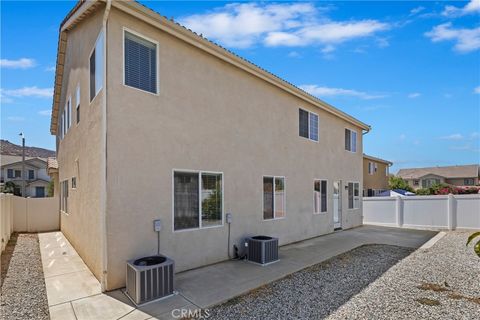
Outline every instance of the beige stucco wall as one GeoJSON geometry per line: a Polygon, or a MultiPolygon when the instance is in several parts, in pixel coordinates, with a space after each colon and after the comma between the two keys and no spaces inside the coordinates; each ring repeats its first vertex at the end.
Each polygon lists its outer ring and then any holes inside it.
{"type": "Polygon", "coordinates": [[[386,169],[389,166],[386,163],[372,160],[367,158],[363,158],[363,190],[372,189],[388,189],[388,177],[386,169]],[[369,166],[369,162],[376,163],[377,165],[377,172],[374,172],[370,175],[368,169],[369,166]]]}
{"type": "MultiPolygon", "coordinates": [[[[108,290],[125,285],[125,260],[157,252],[157,239],[151,221],[160,217],[163,223],[161,235],[161,252],[175,259],[177,272],[227,259],[227,225],[217,228],[177,232],[172,232],[172,169],[183,169],[219,171],[224,173],[224,211],[233,213],[232,244],[238,244],[246,235],[265,234],[279,237],[282,245],[333,231],[332,204],[332,184],[333,180],[358,181],[362,187],[362,135],[360,129],[291,95],[166,34],[112,9],[109,20],[108,31],[107,162],[107,182],[108,290]],[[124,26],[141,33],[159,42],[159,65],[160,93],[156,95],[123,86],[122,33],[124,26]],[[286,176],[286,219],[263,221],[262,175],[286,176]],[[298,137],[298,107],[319,113],[319,143],[298,137]],[[328,179],[328,214],[313,215],[313,182],[315,178],[328,179]],[[357,153],[344,151],[344,132],[345,126],[358,131],[357,153]]],[[[361,209],[347,210],[347,191],[343,188],[343,227],[348,228],[362,224],[361,209]]]]}
{"type": "Polygon", "coordinates": [[[57,158],[59,166],[59,182],[69,179],[68,213],[61,213],[61,230],[76,249],[79,254],[97,278],[100,279],[102,273],[100,196],[101,176],[100,171],[101,159],[105,154],[102,149],[101,142],[101,113],[103,89],[90,103],[89,90],[89,58],[102,26],[102,9],[93,16],[77,25],[74,29],[68,32],[65,66],[59,115],[61,114],[67,98],[72,96],[72,125],[62,141],[57,138],[57,158]],[[80,113],[80,124],[76,124],[75,99],[75,91],[78,83],[80,83],[81,98],[80,113]],[[77,189],[72,189],[71,180],[73,176],[77,177],[77,189]]]}

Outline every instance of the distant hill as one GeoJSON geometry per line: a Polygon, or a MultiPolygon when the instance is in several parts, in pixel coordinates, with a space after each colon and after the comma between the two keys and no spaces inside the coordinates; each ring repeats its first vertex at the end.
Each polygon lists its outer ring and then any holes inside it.
{"type": "MultiPolygon", "coordinates": [[[[0,142],[0,154],[5,155],[9,155],[22,156],[22,146],[12,143],[7,140],[2,139],[0,142]]],[[[42,148],[25,146],[25,157],[38,157],[42,158],[55,157],[56,155],[55,151],[50,150],[42,148]]]]}

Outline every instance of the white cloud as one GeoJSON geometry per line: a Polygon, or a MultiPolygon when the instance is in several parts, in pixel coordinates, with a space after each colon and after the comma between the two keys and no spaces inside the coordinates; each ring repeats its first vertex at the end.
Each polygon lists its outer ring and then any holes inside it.
{"type": "Polygon", "coordinates": [[[48,72],[53,72],[57,69],[56,68],[55,66],[49,66],[51,67],[46,67],[44,70],[48,72]]]}
{"type": "Polygon", "coordinates": [[[474,93],[479,94],[480,94],[480,86],[476,86],[478,87],[474,88],[474,93]]]}
{"type": "Polygon", "coordinates": [[[470,14],[479,13],[480,13],[480,0],[471,0],[470,2],[463,7],[458,7],[449,5],[445,6],[444,10],[441,14],[448,17],[456,17],[470,14]]]}
{"type": "Polygon", "coordinates": [[[441,137],[440,138],[440,139],[445,140],[463,140],[464,138],[465,137],[461,134],[457,133],[449,135],[441,137]]]}
{"type": "Polygon", "coordinates": [[[51,98],[53,95],[53,88],[39,88],[35,86],[31,86],[33,87],[25,87],[17,89],[2,89],[2,93],[6,95],[6,96],[21,97],[30,97],[51,98]]]}
{"type": "Polygon", "coordinates": [[[470,138],[472,139],[476,139],[480,138],[480,133],[478,132],[473,132],[470,134],[470,138]]]}
{"type": "Polygon", "coordinates": [[[478,147],[474,146],[471,144],[465,144],[463,145],[456,146],[452,146],[448,149],[458,151],[469,151],[473,152],[478,153],[480,150],[478,147]]]}
{"type": "Polygon", "coordinates": [[[371,36],[380,31],[388,29],[389,25],[375,20],[343,21],[332,21],[323,16],[327,9],[316,7],[312,4],[304,3],[274,4],[240,3],[233,3],[204,14],[197,14],[180,18],[180,22],[196,32],[218,41],[230,47],[247,48],[257,44],[263,44],[267,46],[304,46],[312,44],[338,44],[353,39],[371,36]]]}
{"type": "Polygon", "coordinates": [[[0,60],[0,67],[4,68],[19,69],[24,69],[31,68],[35,66],[35,60],[33,59],[25,58],[21,58],[17,60],[1,59],[0,60]]]}
{"type": "Polygon", "coordinates": [[[295,58],[300,58],[301,56],[302,55],[298,52],[296,51],[292,51],[288,53],[288,57],[295,58]]]}
{"type": "Polygon", "coordinates": [[[42,110],[38,112],[39,115],[46,116],[50,116],[51,114],[51,110],[49,109],[45,109],[47,110],[42,110]]]}
{"type": "Polygon", "coordinates": [[[420,94],[422,93],[414,92],[416,93],[412,93],[408,94],[408,98],[416,98],[422,95],[420,94]]]}
{"type": "Polygon", "coordinates": [[[331,53],[337,49],[332,45],[329,45],[325,46],[325,47],[321,49],[321,52],[325,54],[331,53]]]}
{"type": "Polygon", "coordinates": [[[338,44],[349,40],[371,36],[380,31],[388,30],[388,25],[374,20],[361,20],[363,21],[339,22],[329,22],[306,26],[294,31],[280,31],[268,33],[264,41],[265,45],[270,46],[304,46],[314,44],[338,44]]]}
{"type": "Polygon", "coordinates": [[[350,89],[334,88],[314,85],[308,84],[310,85],[300,85],[299,87],[305,91],[313,95],[320,97],[320,98],[330,96],[347,96],[354,97],[366,100],[382,98],[386,95],[375,95],[364,92],[359,91],[350,89]]]}
{"type": "Polygon", "coordinates": [[[25,118],[17,116],[11,116],[7,117],[7,120],[13,122],[20,122],[25,120],[25,118]]]}
{"type": "Polygon", "coordinates": [[[430,31],[424,34],[428,37],[434,42],[447,41],[454,41],[455,43],[454,50],[464,53],[480,49],[480,27],[475,28],[471,29],[462,28],[458,29],[452,28],[452,24],[450,22],[436,26],[430,31]]]}
{"type": "Polygon", "coordinates": [[[410,10],[410,15],[415,15],[421,12],[426,8],[422,6],[420,6],[415,8],[414,8],[410,10]]]}

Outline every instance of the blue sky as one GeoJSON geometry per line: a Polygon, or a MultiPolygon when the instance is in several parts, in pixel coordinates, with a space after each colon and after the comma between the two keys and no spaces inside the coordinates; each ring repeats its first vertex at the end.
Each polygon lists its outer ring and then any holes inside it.
{"type": "MultiPolygon", "coordinates": [[[[371,155],[391,160],[395,163],[393,171],[405,167],[480,163],[480,0],[461,2],[378,2],[218,2],[141,1],[146,5],[166,16],[174,19],[277,75],[315,95],[372,126],[373,130],[364,137],[364,151],[371,155]]],[[[26,134],[27,144],[54,149],[55,139],[49,132],[51,102],[59,23],[75,2],[17,2],[1,1],[1,138],[19,143],[18,133],[22,131],[26,134]]]]}

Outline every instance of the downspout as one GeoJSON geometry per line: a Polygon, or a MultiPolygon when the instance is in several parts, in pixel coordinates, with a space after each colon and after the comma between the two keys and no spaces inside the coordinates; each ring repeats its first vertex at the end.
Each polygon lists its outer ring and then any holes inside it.
{"type": "Polygon", "coordinates": [[[103,84],[104,88],[102,105],[101,130],[102,130],[101,137],[101,153],[104,155],[101,159],[101,215],[102,259],[102,268],[101,287],[101,291],[104,292],[108,289],[107,282],[108,259],[107,252],[107,216],[106,212],[107,202],[107,129],[107,87],[108,83],[107,78],[107,47],[108,43],[107,30],[107,23],[111,6],[111,0],[107,0],[102,22],[102,31],[104,39],[103,54],[103,84]]]}

